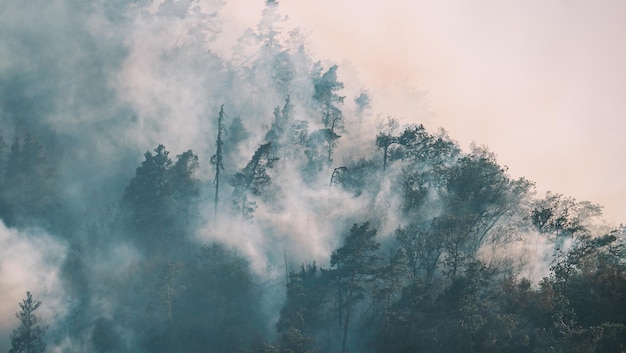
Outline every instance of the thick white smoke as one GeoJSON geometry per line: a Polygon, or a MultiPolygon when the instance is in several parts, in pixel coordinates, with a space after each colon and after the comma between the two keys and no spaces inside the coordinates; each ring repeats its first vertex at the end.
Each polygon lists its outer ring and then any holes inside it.
{"type": "Polygon", "coordinates": [[[26,292],[30,291],[34,298],[41,301],[43,305],[34,313],[42,318],[44,324],[53,322],[64,315],[66,306],[66,300],[61,281],[59,277],[59,272],[66,255],[66,245],[40,229],[32,229],[18,230],[6,227],[0,220],[0,350],[7,351],[10,346],[9,337],[10,333],[20,325],[14,314],[20,310],[18,305],[26,296],[26,292]]]}

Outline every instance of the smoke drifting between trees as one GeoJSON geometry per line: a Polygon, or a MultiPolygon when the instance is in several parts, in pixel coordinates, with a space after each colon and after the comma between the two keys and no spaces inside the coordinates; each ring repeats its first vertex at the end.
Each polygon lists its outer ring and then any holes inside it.
{"type": "MultiPolygon", "coordinates": [[[[45,337],[48,351],[136,352],[547,352],[614,352],[626,349],[626,271],[623,230],[603,226],[600,206],[555,193],[537,196],[532,181],[512,178],[488,148],[476,146],[465,152],[445,131],[432,132],[417,122],[404,125],[392,117],[381,123],[373,110],[377,99],[342,74],[342,67],[312,59],[301,31],[287,29],[277,1],[267,1],[257,28],[244,31],[228,58],[213,49],[220,32],[220,2],[174,1],[125,3],[66,1],[51,10],[70,23],[66,28],[17,4],[1,4],[5,11],[28,19],[39,31],[28,30],[22,22],[8,21],[3,26],[22,40],[19,44],[0,33],[0,46],[12,54],[39,47],[38,56],[10,54],[1,68],[0,217],[15,233],[0,238],[7,243],[37,229],[49,233],[65,252],[63,265],[55,269],[63,310],[42,317],[49,327],[45,337]],[[40,22],[58,26],[61,36],[36,26],[40,22]],[[90,50],[77,48],[79,55],[58,49],[75,46],[74,40],[90,50]],[[47,57],[58,57],[59,65],[46,66],[47,57]]],[[[45,308],[47,287],[36,292],[45,308]]]]}

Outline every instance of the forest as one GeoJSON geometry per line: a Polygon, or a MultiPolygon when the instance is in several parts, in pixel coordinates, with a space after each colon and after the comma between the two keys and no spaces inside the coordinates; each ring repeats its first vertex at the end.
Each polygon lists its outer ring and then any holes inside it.
{"type": "Polygon", "coordinates": [[[39,0],[28,3],[0,2],[0,13],[12,15],[0,22],[0,339],[0,349],[16,352],[226,352],[290,353],[405,352],[626,352],[626,230],[602,220],[602,206],[553,191],[539,195],[533,181],[512,177],[489,148],[476,142],[466,151],[444,129],[430,130],[419,117],[393,117],[374,110],[376,98],[340,65],[313,58],[303,29],[287,28],[277,0],[266,0],[257,26],[238,34],[229,57],[214,48],[225,24],[219,19],[223,1],[173,0],[159,1],[39,0]]]}

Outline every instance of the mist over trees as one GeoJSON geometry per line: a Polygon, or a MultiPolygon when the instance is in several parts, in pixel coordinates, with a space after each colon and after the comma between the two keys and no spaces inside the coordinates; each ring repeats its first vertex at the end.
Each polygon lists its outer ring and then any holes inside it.
{"type": "Polygon", "coordinates": [[[624,228],[606,225],[601,218],[601,206],[553,192],[538,196],[533,181],[512,177],[486,146],[474,145],[466,152],[444,130],[432,131],[421,124],[424,117],[376,118],[375,99],[338,65],[313,58],[301,29],[287,27],[277,0],[266,0],[257,26],[243,31],[227,56],[216,41],[227,24],[220,20],[221,1],[175,0],[122,2],[64,0],[53,4],[39,0],[31,5],[5,1],[0,8],[0,101],[0,229],[2,290],[17,299],[0,304],[1,312],[14,312],[14,304],[27,291],[13,326],[0,326],[0,348],[14,352],[342,352],[617,352],[626,350],[626,259],[624,228]]]}

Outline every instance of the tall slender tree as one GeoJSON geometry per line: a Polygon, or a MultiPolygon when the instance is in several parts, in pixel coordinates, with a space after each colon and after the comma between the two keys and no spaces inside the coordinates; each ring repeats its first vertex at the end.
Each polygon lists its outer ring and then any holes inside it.
{"type": "Polygon", "coordinates": [[[318,62],[313,74],[314,90],[313,98],[322,105],[322,122],[324,126],[327,148],[327,153],[328,163],[332,162],[332,152],[337,140],[340,136],[336,134],[335,129],[342,129],[343,119],[342,112],[336,105],[343,103],[345,96],[339,96],[336,92],[344,89],[344,83],[337,80],[337,73],[338,65],[331,66],[325,73],[321,74],[322,69],[318,62]]]}
{"type": "Polygon", "coordinates": [[[220,172],[224,169],[223,164],[223,160],[222,147],[223,143],[222,138],[222,134],[224,131],[224,126],[223,121],[224,117],[223,104],[220,108],[220,111],[218,115],[218,132],[216,142],[216,152],[211,158],[211,162],[215,167],[215,175],[214,182],[215,188],[214,207],[214,211],[215,217],[217,214],[219,198],[219,194],[220,172]]]}

